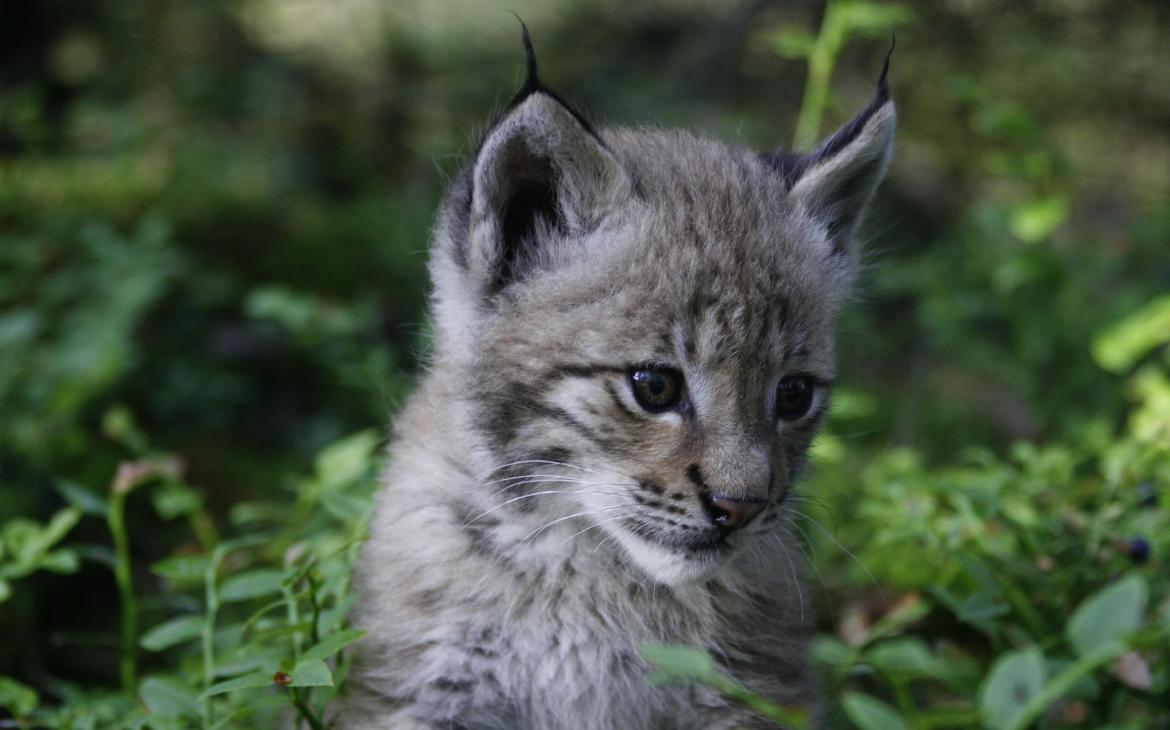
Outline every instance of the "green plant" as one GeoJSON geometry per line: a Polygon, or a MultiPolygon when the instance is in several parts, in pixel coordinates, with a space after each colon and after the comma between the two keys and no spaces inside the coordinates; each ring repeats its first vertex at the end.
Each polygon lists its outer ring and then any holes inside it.
{"type": "Polygon", "coordinates": [[[25,722],[64,728],[102,726],[107,722],[139,728],[231,727],[245,719],[266,727],[291,710],[312,729],[325,728],[331,700],[336,696],[348,668],[345,648],[363,634],[347,626],[350,574],[370,509],[377,437],[366,431],[334,443],[317,457],[315,473],[292,481],[293,505],[271,502],[240,503],[232,513],[233,536],[222,540],[210,527],[197,490],[185,482],[179,458],[153,452],[127,412],[119,409],[106,414],[106,427],[138,457],[120,464],[106,499],[75,483],[62,486],[62,495],[72,503],[48,527],[38,529],[24,521],[5,528],[6,544],[13,546],[13,569],[3,568],[5,577],[40,567],[58,570],[77,560],[67,548],[50,550],[83,514],[106,521],[113,546],[111,564],[123,609],[119,657],[123,692],[43,708],[30,689],[6,678],[0,686],[0,705],[25,722]],[[153,591],[134,585],[130,530],[125,519],[126,497],[138,491],[150,491],[159,520],[187,516],[192,534],[176,554],[150,567],[159,582],[153,591]],[[140,680],[140,651],[149,655],[148,670],[140,680]],[[139,635],[139,616],[151,619],[153,626],[139,635]]]}
{"type": "Polygon", "coordinates": [[[793,145],[798,150],[806,149],[820,138],[821,122],[829,99],[832,72],[838,58],[851,36],[880,37],[891,34],[894,28],[909,21],[913,17],[907,6],[896,3],[882,3],[865,0],[833,0],[827,4],[821,25],[816,35],[796,26],[783,26],[774,32],[771,39],[775,51],[784,58],[807,60],[808,73],[795,131],[793,145]]]}

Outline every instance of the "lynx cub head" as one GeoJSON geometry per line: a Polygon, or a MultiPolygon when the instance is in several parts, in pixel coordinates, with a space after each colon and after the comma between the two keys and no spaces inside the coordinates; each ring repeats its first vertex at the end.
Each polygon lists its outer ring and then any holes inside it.
{"type": "Polygon", "coordinates": [[[614,549],[657,582],[699,581],[778,527],[811,439],[827,410],[834,370],[834,320],[850,292],[856,266],[854,229],[890,158],[896,115],[883,75],[871,105],[809,154],[763,154],[678,131],[595,129],[560,98],[539,84],[529,47],[529,78],[446,196],[430,267],[435,286],[436,371],[441,370],[478,442],[449,444],[450,449],[473,450],[483,470],[475,502],[493,506],[491,540],[538,550],[614,549]]]}

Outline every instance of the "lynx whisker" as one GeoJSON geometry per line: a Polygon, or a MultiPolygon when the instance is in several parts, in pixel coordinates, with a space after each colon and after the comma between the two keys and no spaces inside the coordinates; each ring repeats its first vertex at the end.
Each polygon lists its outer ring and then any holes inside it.
{"type": "Polygon", "coordinates": [[[479,514],[463,523],[463,527],[471,524],[489,514],[510,504],[526,499],[550,495],[568,496],[585,494],[599,496],[624,496],[623,492],[608,492],[579,489],[575,490],[550,490],[530,493],[511,498],[479,514]]]}
{"type": "Polygon", "coordinates": [[[865,573],[869,579],[878,590],[884,603],[888,603],[888,599],[883,588],[866,565],[851,551],[843,545],[823,526],[817,521],[808,515],[793,508],[793,513],[807,520],[821,531],[824,535],[857,564],[865,573]]]}
{"type": "Polygon", "coordinates": [[[526,542],[537,534],[554,526],[565,521],[579,517],[595,514],[599,514],[613,511],[619,509],[628,509],[628,505],[616,505],[576,513],[561,517],[544,524],[531,532],[518,542],[526,542]]]}
{"type": "Polygon", "coordinates": [[[563,545],[586,532],[601,526],[607,523],[623,519],[627,519],[625,515],[616,515],[618,516],[608,518],[589,525],[589,526],[575,533],[564,540],[559,545],[563,545]]]}

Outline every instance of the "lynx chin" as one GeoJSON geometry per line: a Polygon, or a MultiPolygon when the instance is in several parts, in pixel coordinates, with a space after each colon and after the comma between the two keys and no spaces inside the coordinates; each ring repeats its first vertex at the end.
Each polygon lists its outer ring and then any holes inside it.
{"type": "Polygon", "coordinates": [[[608,729],[753,727],[760,720],[704,687],[652,686],[637,646],[645,642],[705,648],[737,680],[782,704],[806,706],[816,720],[818,692],[805,650],[810,591],[801,587],[800,557],[792,536],[793,496],[810,441],[827,411],[834,370],[834,320],[849,297],[856,270],[855,228],[891,156],[896,114],[883,73],[869,107],[808,154],[757,152],[681,131],[594,127],[539,80],[527,30],[528,79],[449,188],[435,224],[430,260],[435,351],[417,391],[396,420],[389,461],[357,575],[356,624],[369,632],[357,648],[344,728],[608,729]]]}

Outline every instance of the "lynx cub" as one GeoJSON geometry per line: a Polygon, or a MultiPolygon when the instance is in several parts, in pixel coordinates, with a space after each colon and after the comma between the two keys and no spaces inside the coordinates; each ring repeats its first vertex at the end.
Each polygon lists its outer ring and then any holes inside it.
{"type": "Polygon", "coordinates": [[[527,31],[528,80],[450,188],[439,214],[431,253],[435,354],[417,392],[397,419],[390,461],[358,572],[357,624],[369,631],[359,648],[345,723],[348,728],[715,728],[753,725],[753,716],[703,687],[651,687],[637,646],[645,641],[703,647],[740,681],[783,704],[815,706],[816,690],[804,657],[805,619],[788,503],[814,433],[826,412],[834,370],[834,320],[849,294],[855,271],[854,229],[890,158],[896,117],[883,74],[868,108],[807,155],[756,152],[679,131],[596,128],[539,82],[527,31]]]}

